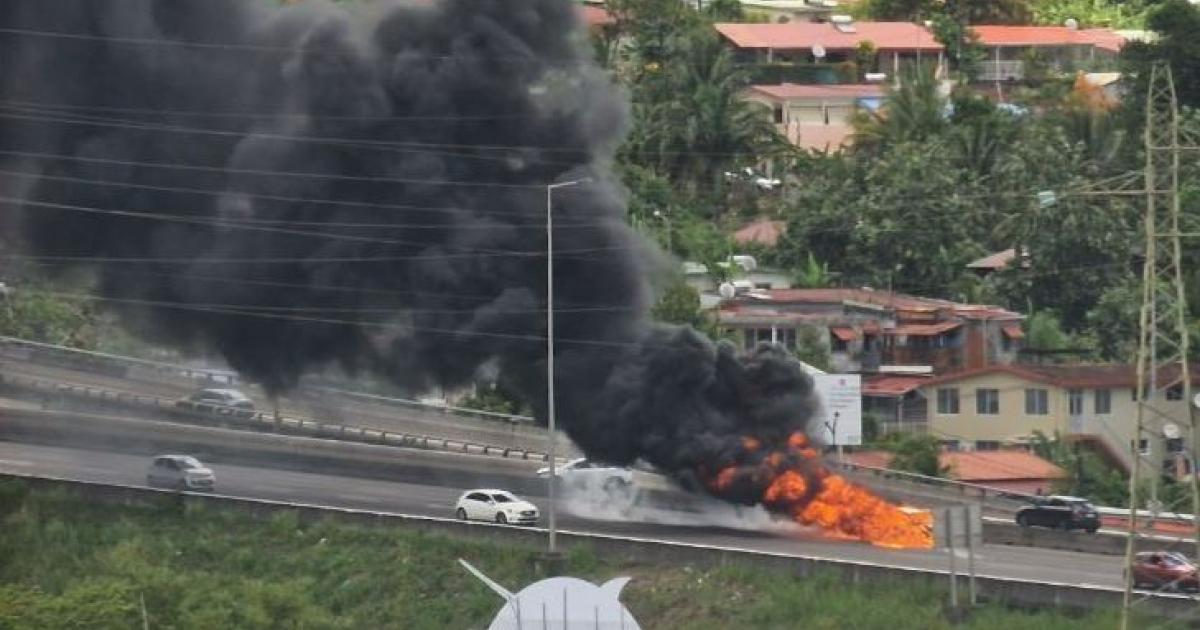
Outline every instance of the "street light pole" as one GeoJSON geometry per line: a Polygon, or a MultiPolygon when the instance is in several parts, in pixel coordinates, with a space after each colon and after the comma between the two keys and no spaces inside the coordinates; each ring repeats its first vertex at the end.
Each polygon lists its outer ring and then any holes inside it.
{"type": "Polygon", "coordinates": [[[548,486],[548,552],[553,555],[556,551],[556,537],[557,531],[556,508],[557,459],[556,454],[556,431],[554,349],[554,318],[553,307],[554,303],[553,260],[553,193],[555,189],[576,185],[590,181],[589,178],[546,185],[547,279],[547,303],[546,307],[547,327],[547,407],[548,429],[548,463],[549,467],[548,486]]]}

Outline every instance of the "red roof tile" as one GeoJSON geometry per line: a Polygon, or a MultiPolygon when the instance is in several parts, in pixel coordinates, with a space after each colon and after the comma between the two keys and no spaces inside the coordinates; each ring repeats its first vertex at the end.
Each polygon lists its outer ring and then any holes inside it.
{"type": "Polygon", "coordinates": [[[1009,338],[1016,340],[1023,339],[1025,335],[1020,325],[1018,324],[1006,324],[1001,327],[1002,333],[1009,338]]]}
{"type": "Polygon", "coordinates": [[[886,328],[883,330],[883,334],[897,336],[935,336],[953,330],[962,326],[962,322],[953,321],[930,324],[902,324],[890,329],[886,328]]]}
{"type": "Polygon", "coordinates": [[[811,100],[834,99],[881,98],[886,94],[883,87],[877,84],[810,85],[785,83],[777,85],[752,85],[749,90],[780,100],[811,100]]]}
{"type": "Polygon", "coordinates": [[[857,333],[854,328],[846,326],[830,326],[830,332],[839,339],[847,342],[852,341],[857,338],[857,333]]]}
{"type": "Polygon", "coordinates": [[[929,379],[925,376],[889,375],[877,375],[866,378],[862,383],[862,395],[876,397],[900,397],[919,388],[929,379]]]}
{"type": "Polygon", "coordinates": [[[1113,31],[1106,29],[1087,29],[1081,30],[1058,26],[1017,26],[982,25],[971,27],[983,45],[1001,47],[1042,47],[1065,46],[1095,46],[1106,50],[1119,51],[1126,41],[1124,37],[1113,31]]]}
{"type": "Polygon", "coordinates": [[[733,236],[734,240],[740,244],[757,243],[769,247],[776,246],[781,236],[786,233],[786,221],[761,219],[745,226],[735,232],[733,236]]]}
{"type": "MultiPolygon", "coordinates": [[[[939,465],[949,468],[949,477],[960,481],[987,485],[998,482],[1018,480],[1051,480],[1065,477],[1064,471],[1056,465],[1029,452],[1021,450],[998,450],[994,451],[970,451],[942,452],[939,456],[939,465]]],[[[845,460],[855,465],[885,468],[890,462],[893,455],[884,451],[860,451],[844,455],[845,460]]]]}
{"type": "Polygon", "coordinates": [[[946,452],[939,456],[939,464],[949,467],[949,476],[960,481],[984,484],[991,482],[1018,479],[1055,479],[1065,477],[1064,471],[1056,465],[1029,452],[1021,450],[999,450],[995,451],[946,452]]]}
{"type": "Polygon", "coordinates": [[[723,23],[715,25],[716,30],[724,37],[740,48],[803,49],[807,50],[818,44],[830,51],[843,51],[854,50],[860,42],[871,41],[877,50],[917,50],[937,52],[943,50],[943,46],[936,41],[930,32],[920,25],[906,22],[854,22],[856,32],[848,33],[840,32],[832,23],[790,22],[782,24],[755,24],[723,23]]]}
{"type": "MultiPolygon", "coordinates": [[[[1136,382],[1136,370],[1134,365],[1106,364],[1060,364],[1056,365],[996,365],[948,373],[931,379],[924,384],[933,385],[958,381],[978,376],[1000,373],[1007,374],[1031,381],[1059,387],[1076,388],[1106,388],[1133,387],[1136,382]]],[[[1160,369],[1157,381],[1164,387],[1176,382],[1179,372],[1176,367],[1160,369]]],[[[1200,383],[1200,365],[1190,368],[1190,375],[1194,385],[1200,383]]]]}
{"type": "Polygon", "coordinates": [[[614,16],[602,7],[591,5],[583,5],[578,8],[583,21],[589,28],[598,28],[616,23],[614,16]]]}

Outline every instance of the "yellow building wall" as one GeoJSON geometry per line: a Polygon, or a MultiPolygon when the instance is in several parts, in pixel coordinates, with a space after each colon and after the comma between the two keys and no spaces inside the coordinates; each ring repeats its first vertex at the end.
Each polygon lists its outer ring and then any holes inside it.
{"type": "Polygon", "coordinates": [[[981,375],[949,383],[921,388],[928,400],[930,432],[940,439],[972,443],[976,441],[1006,441],[1030,435],[1036,430],[1051,436],[1056,430],[1066,433],[1067,429],[1068,405],[1065,391],[1038,383],[1033,383],[1009,374],[999,373],[981,375]],[[1025,392],[1027,388],[1046,389],[1048,393],[1048,413],[1044,415],[1029,415],[1025,413],[1025,392]],[[999,414],[977,414],[976,389],[996,389],[999,393],[999,414]],[[938,414],[937,389],[957,388],[959,392],[959,414],[938,414]]]}
{"type": "MultiPolygon", "coordinates": [[[[1137,406],[1131,387],[1109,388],[1110,413],[1096,414],[1096,388],[1083,388],[1082,412],[1074,416],[1070,414],[1068,389],[1031,381],[1007,373],[992,373],[921,388],[928,401],[928,426],[931,434],[942,440],[959,440],[969,449],[978,441],[1010,441],[1029,436],[1038,430],[1050,437],[1056,430],[1065,435],[1079,434],[1096,436],[1107,443],[1112,452],[1128,463],[1135,437],[1137,422],[1137,406]],[[976,390],[981,388],[999,390],[1000,409],[997,415],[977,414],[976,390]],[[1025,407],[1025,389],[1046,389],[1048,398],[1048,413],[1044,415],[1027,415],[1025,407]],[[959,392],[959,414],[938,413],[937,392],[939,388],[957,388],[959,392]]],[[[1167,454],[1161,428],[1166,422],[1174,422],[1182,428],[1185,437],[1189,420],[1187,403],[1182,400],[1167,400],[1165,392],[1160,391],[1151,403],[1160,413],[1146,413],[1144,421],[1147,430],[1142,436],[1149,451],[1144,461],[1148,469],[1156,468],[1167,454]]]]}

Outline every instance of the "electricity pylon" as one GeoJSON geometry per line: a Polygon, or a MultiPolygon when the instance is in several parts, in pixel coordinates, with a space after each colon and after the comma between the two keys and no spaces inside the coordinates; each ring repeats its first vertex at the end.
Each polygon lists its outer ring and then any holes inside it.
{"type": "MultiPolygon", "coordinates": [[[[1186,438],[1187,466],[1195,531],[1196,558],[1200,558],[1200,495],[1195,466],[1200,448],[1200,432],[1197,428],[1188,359],[1189,345],[1181,239],[1198,235],[1184,232],[1181,225],[1180,166],[1182,153],[1200,149],[1200,144],[1188,138],[1182,143],[1178,105],[1170,68],[1164,64],[1156,64],[1151,71],[1146,104],[1143,229],[1144,233],[1144,258],[1137,361],[1136,430],[1131,446],[1130,495],[1130,512],[1126,550],[1125,588],[1121,621],[1122,629],[1128,629],[1131,608],[1136,604],[1133,589],[1133,564],[1139,532],[1137,511],[1143,462],[1140,443],[1145,438],[1147,446],[1155,444],[1172,417],[1168,408],[1170,399],[1182,400],[1187,411],[1185,426],[1165,432],[1167,437],[1186,438]],[[1158,395],[1165,390],[1178,395],[1158,395]]],[[[1149,468],[1152,497],[1162,473],[1161,461],[1150,459],[1149,468]]]]}

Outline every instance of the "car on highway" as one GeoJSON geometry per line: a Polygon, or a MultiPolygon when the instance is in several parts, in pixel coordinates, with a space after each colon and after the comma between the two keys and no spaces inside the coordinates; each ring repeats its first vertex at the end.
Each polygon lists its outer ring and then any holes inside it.
{"type": "Polygon", "coordinates": [[[186,455],[161,455],[154,458],[147,473],[147,486],[169,488],[178,490],[211,491],[215,488],[215,475],[211,469],[207,467],[194,457],[186,455]]]}
{"type": "Polygon", "coordinates": [[[538,522],[539,512],[536,506],[507,491],[496,489],[477,489],[464,492],[457,501],[455,507],[455,516],[460,520],[477,520],[490,521],[501,524],[534,525],[538,522]]]}
{"type": "Polygon", "coordinates": [[[250,415],[254,412],[255,406],[252,400],[242,392],[234,389],[208,388],[198,391],[176,402],[176,407],[194,409],[200,406],[210,406],[216,408],[225,408],[240,416],[250,415]]]}
{"type": "Polygon", "coordinates": [[[1033,498],[1030,505],[1020,508],[1015,517],[1016,523],[1023,527],[1039,526],[1064,530],[1081,529],[1093,534],[1100,528],[1100,520],[1096,508],[1085,499],[1068,496],[1046,496],[1033,498]]]}
{"type": "Polygon", "coordinates": [[[1180,591],[1200,592],[1200,577],[1197,566],[1181,553],[1173,552],[1152,551],[1136,553],[1132,567],[1133,582],[1134,588],[1144,588],[1180,591]]]}

